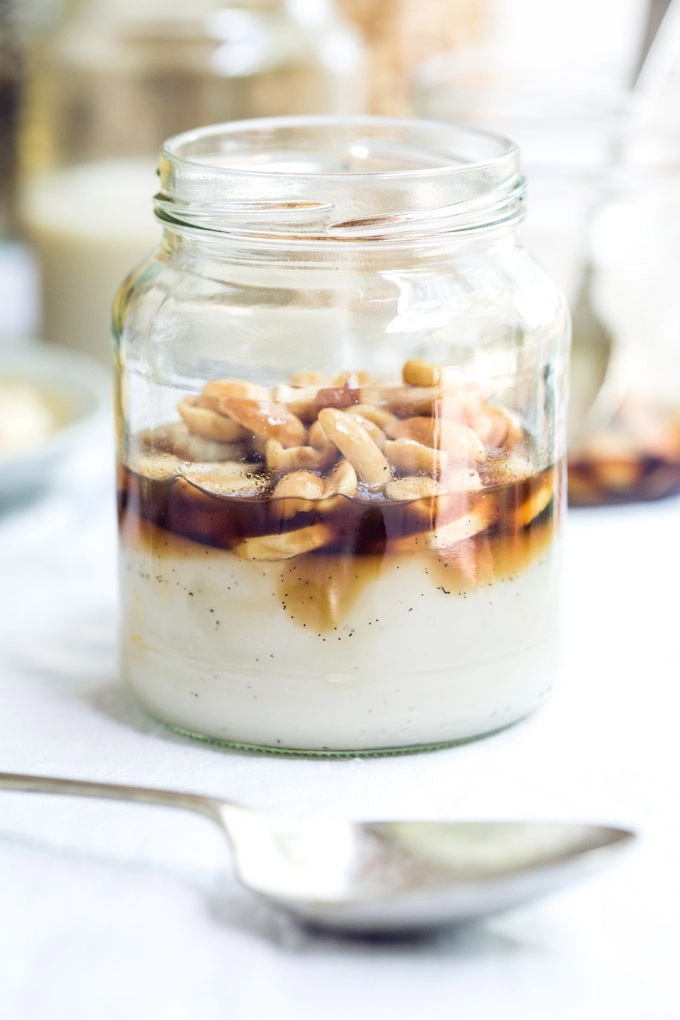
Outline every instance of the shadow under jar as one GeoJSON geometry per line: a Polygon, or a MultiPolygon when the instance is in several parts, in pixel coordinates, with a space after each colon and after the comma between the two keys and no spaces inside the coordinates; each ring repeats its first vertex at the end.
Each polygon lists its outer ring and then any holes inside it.
{"type": "Polygon", "coordinates": [[[516,146],[503,139],[450,125],[371,118],[287,118],[217,125],[178,136],[163,146],[156,211],[164,232],[163,245],[122,283],[113,312],[117,369],[123,676],[146,710],[177,729],[233,745],[314,754],[388,753],[454,743],[500,729],[536,709],[556,679],[559,620],[559,534],[564,496],[565,369],[569,319],[559,289],[515,239],[525,193],[516,146]]]}

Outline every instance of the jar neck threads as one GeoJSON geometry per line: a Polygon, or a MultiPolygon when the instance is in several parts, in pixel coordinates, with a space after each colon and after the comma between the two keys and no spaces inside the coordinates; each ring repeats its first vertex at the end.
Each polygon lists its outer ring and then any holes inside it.
{"type": "Polygon", "coordinates": [[[160,188],[154,204],[160,222],[180,232],[197,232],[262,243],[336,247],[349,244],[387,246],[440,241],[447,235],[464,235],[512,225],[522,219],[525,188],[516,145],[504,138],[453,125],[375,117],[290,117],[238,122],[199,129],[168,140],[161,151],[160,188]]]}

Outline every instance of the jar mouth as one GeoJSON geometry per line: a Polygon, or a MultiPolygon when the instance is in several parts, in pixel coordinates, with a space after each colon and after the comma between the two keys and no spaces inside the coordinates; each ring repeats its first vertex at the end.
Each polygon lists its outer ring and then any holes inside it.
{"type": "Polygon", "coordinates": [[[161,221],[219,233],[323,242],[358,240],[387,240],[400,236],[429,236],[481,229],[520,218],[524,189],[517,146],[504,137],[453,124],[379,117],[352,117],[306,116],[240,121],[201,128],[175,136],[163,145],[160,156],[160,190],[156,198],[156,214],[161,221]]]}

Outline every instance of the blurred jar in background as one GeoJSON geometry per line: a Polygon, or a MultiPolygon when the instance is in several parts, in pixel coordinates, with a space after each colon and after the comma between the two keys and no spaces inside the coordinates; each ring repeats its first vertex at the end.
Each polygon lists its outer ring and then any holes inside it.
{"type": "Polygon", "coordinates": [[[370,47],[370,108],[373,113],[396,116],[407,115],[412,112],[411,78],[416,68],[424,61],[440,52],[480,45],[487,39],[489,0],[338,0],[339,6],[360,28],[370,47]]]}
{"type": "Polygon", "coordinates": [[[13,0],[0,0],[0,239],[14,233],[14,196],[16,165],[16,144],[18,111],[21,76],[19,48],[14,15],[15,9],[13,0]]]}
{"type": "Polygon", "coordinates": [[[510,66],[491,52],[442,55],[420,67],[415,80],[415,103],[419,116],[471,124],[510,136],[519,143],[528,183],[529,204],[520,237],[561,285],[569,300],[573,322],[569,424],[569,498],[576,504],[612,503],[663,496],[680,489],[680,298],[677,293],[680,258],[680,137],[668,121],[623,146],[631,131],[627,96],[609,82],[559,76],[550,68],[523,69],[510,66]]]}
{"type": "Polygon", "coordinates": [[[569,490],[571,503],[588,505],[657,498],[680,491],[680,211],[680,125],[659,121],[632,135],[622,163],[612,174],[603,199],[594,212],[589,238],[590,309],[611,338],[610,351],[598,391],[582,418],[573,420],[570,445],[569,490]]]}
{"type": "Polygon", "coordinates": [[[276,114],[361,112],[364,105],[364,50],[358,31],[339,14],[332,0],[153,0],[82,0],[69,4],[61,26],[31,60],[22,142],[23,173],[21,207],[23,225],[37,253],[42,277],[43,331],[45,338],[89,351],[108,359],[108,325],[112,295],[124,273],[158,242],[159,231],[149,210],[156,185],[156,153],[165,137],[203,124],[276,114]]]}

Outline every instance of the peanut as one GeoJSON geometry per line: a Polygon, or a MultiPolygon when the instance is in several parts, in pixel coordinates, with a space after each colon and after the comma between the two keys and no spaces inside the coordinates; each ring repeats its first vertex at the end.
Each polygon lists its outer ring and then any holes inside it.
{"type": "Polygon", "coordinates": [[[334,408],[326,408],[320,411],[318,418],[320,424],[329,439],[354,468],[359,480],[374,490],[382,488],[391,478],[390,466],[379,448],[364,427],[353,416],[334,408]]]}
{"type": "Polygon", "coordinates": [[[319,499],[324,495],[324,481],[318,476],[309,471],[299,470],[285,475],[277,484],[273,493],[274,498],[297,497],[308,500],[319,499]]]}
{"type": "Polygon", "coordinates": [[[358,481],[356,471],[347,459],[340,459],[325,480],[324,496],[329,497],[340,495],[352,496],[356,493],[358,481]]]}
{"type": "Polygon", "coordinates": [[[273,498],[282,500],[279,509],[280,517],[285,520],[293,517],[297,513],[307,511],[313,508],[314,502],[322,498],[325,493],[324,481],[316,475],[309,471],[299,470],[286,475],[277,483],[273,493],[273,498]]]}
{"type": "Polygon", "coordinates": [[[359,402],[360,389],[346,385],[342,385],[344,386],[324,388],[318,390],[310,413],[317,417],[322,409],[327,407],[343,409],[359,402]]]}
{"type": "Polygon", "coordinates": [[[513,481],[520,481],[528,478],[536,472],[529,456],[517,453],[512,453],[502,459],[498,460],[494,459],[490,460],[489,465],[493,471],[494,480],[501,484],[506,484],[513,481]]]}
{"type": "Polygon", "coordinates": [[[443,371],[441,367],[435,364],[418,359],[411,359],[406,362],[403,367],[402,374],[403,381],[409,385],[429,387],[442,385],[443,377],[443,371]]]}
{"type": "Polygon", "coordinates": [[[400,438],[386,441],[384,449],[385,456],[391,465],[402,473],[411,474],[424,473],[437,478],[447,465],[447,454],[411,439],[400,438]]]}
{"type": "Polygon", "coordinates": [[[447,490],[445,485],[431,477],[425,476],[407,476],[389,482],[385,489],[385,493],[389,499],[396,501],[410,501],[425,498],[431,498],[445,494],[447,490]]]}
{"type": "MultiPolygon", "coordinates": [[[[390,544],[393,552],[406,553],[430,550],[448,555],[449,550],[483,532],[488,528],[492,520],[492,512],[483,504],[472,509],[465,503],[456,502],[449,508],[455,515],[453,519],[449,519],[433,528],[431,525],[432,517],[439,520],[440,498],[429,502],[433,512],[427,513],[427,503],[424,503],[423,523],[429,519],[430,526],[419,533],[396,539],[390,544]]],[[[419,507],[417,501],[414,506],[419,507]]]]}
{"type": "Polygon", "coordinates": [[[183,422],[176,422],[170,425],[163,426],[149,434],[149,442],[155,441],[155,445],[187,461],[197,462],[212,461],[217,462],[237,460],[243,456],[243,446],[239,444],[209,440],[194,435],[183,422]]]}
{"type": "Polygon", "coordinates": [[[237,496],[242,497],[255,496],[263,493],[267,490],[269,483],[267,476],[256,471],[249,466],[232,462],[228,462],[221,464],[208,463],[193,465],[191,470],[183,472],[184,479],[192,485],[207,494],[222,497],[230,497],[237,496]]]}
{"type": "Polygon", "coordinates": [[[268,400],[270,395],[266,388],[258,384],[236,379],[213,380],[206,384],[198,399],[198,406],[213,410],[219,410],[218,403],[219,399],[239,399],[268,400]]]}
{"type": "Polygon", "coordinates": [[[234,547],[234,551],[241,559],[260,561],[273,561],[289,559],[314,550],[331,543],[335,534],[329,525],[317,523],[292,531],[248,538],[244,539],[234,547]]]}
{"type": "Polygon", "coordinates": [[[369,384],[362,386],[359,390],[359,403],[385,409],[397,417],[408,417],[421,414],[430,414],[436,401],[442,397],[444,391],[435,388],[369,384]]]}
{"type": "Polygon", "coordinates": [[[326,451],[330,448],[336,453],[337,449],[331,442],[317,419],[311,426],[309,430],[308,439],[310,446],[320,451],[326,451]]]}
{"type": "Polygon", "coordinates": [[[438,401],[442,399],[444,391],[434,387],[401,387],[394,390],[387,402],[387,407],[398,416],[407,418],[416,415],[428,415],[433,414],[438,401]]]}
{"type": "Polygon", "coordinates": [[[484,413],[488,408],[485,400],[477,390],[467,386],[460,385],[442,391],[433,403],[432,414],[438,419],[450,420],[474,427],[475,415],[484,413]]]}
{"type": "Polygon", "coordinates": [[[229,417],[257,436],[276,439],[285,447],[301,446],[305,444],[307,431],[301,420],[281,405],[268,401],[220,398],[218,402],[218,410],[229,417]]]}
{"type": "Polygon", "coordinates": [[[273,388],[272,397],[274,402],[284,404],[287,410],[308,422],[314,420],[316,416],[316,408],[315,403],[319,388],[314,386],[304,387],[297,387],[285,385],[280,385],[273,388]]]}
{"type": "Polygon", "coordinates": [[[389,425],[390,425],[398,420],[396,416],[386,408],[371,404],[362,404],[353,405],[347,408],[347,413],[360,416],[362,418],[371,421],[385,431],[389,425]]]}
{"type": "Polygon", "coordinates": [[[484,410],[469,416],[469,423],[481,441],[489,448],[497,448],[514,443],[521,436],[521,429],[516,417],[504,408],[488,407],[484,410]]]}
{"type": "Polygon", "coordinates": [[[151,481],[169,481],[176,478],[187,464],[172,454],[163,452],[151,452],[141,451],[131,456],[127,464],[130,470],[142,477],[151,481]]]}
{"type": "Polygon", "coordinates": [[[383,451],[386,440],[386,436],[383,430],[371,420],[363,417],[362,415],[356,414],[351,416],[366,430],[378,447],[383,451]]]}
{"type": "Polygon", "coordinates": [[[459,543],[485,531],[490,524],[490,516],[483,504],[458,518],[431,531],[424,533],[423,537],[426,547],[436,551],[444,551],[459,543]]]}
{"type": "Polygon", "coordinates": [[[554,487],[554,482],[552,477],[545,477],[538,490],[532,493],[522,504],[518,509],[517,514],[517,518],[519,526],[526,526],[548,507],[553,497],[554,487]]]}
{"type": "Polygon", "coordinates": [[[472,463],[480,463],[486,459],[486,448],[472,429],[467,426],[452,422],[447,422],[440,432],[442,450],[446,452],[450,460],[462,461],[472,463]]]}
{"type": "Polygon", "coordinates": [[[386,429],[390,439],[410,439],[425,445],[439,449],[448,454],[451,458],[478,461],[484,458],[486,450],[469,427],[449,420],[423,416],[397,420],[386,429]]]}
{"type": "Polygon", "coordinates": [[[241,426],[226,416],[208,408],[197,406],[195,398],[185,397],[177,406],[179,412],[186,425],[193,434],[205,439],[225,442],[236,442],[248,437],[248,432],[241,426]]]}
{"type": "Polygon", "coordinates": [[[429,416],[418,416],[402,419],[397,418],[384,429],[388,439],[407,438],[429,446],[435,446],[434,435],[438,420],[429,416]]]}
{"type": "Polygon", "coordinates": [[[323,450],[310,446],[290,447],[286,448],[275,439],[271,439],[266,442],[265,455],[267,467],[275,474],[285,474],[292,471],[305,470],[313,471],[327,469],[337,457],[337,448],[329,442],[323,450]]]}

